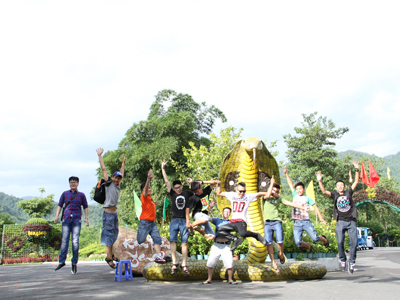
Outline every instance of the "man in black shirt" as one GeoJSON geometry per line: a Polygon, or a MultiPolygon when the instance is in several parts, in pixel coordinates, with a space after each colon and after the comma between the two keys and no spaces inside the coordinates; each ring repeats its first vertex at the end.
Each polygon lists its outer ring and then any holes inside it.
{"type": "Polygon", "coordinates": [[[187,244],[189,236],[188,230],[186,226],[186,209],[188,205],[189,199],[194,193],[189,190],[182,191],[183,186],[181,181],[177,180],[173,181],[173,187],[172,189],[165,170],[166,161],[162,161],[161,165],[163,177],[168,191],[171,196],[172,213],[172,217],[170,225],[170,242],[172,261],[172,265],[171,274],[174,274],[178,268],[179,264],[176,255],[176,245],[178,234],[180,231],[182,246],[182,263],[181,268],[185,274],[190,275],[187,267],[187,262],[188,248],[187,244]]]}
{"type": "Polygon", "coordinates": [[[344,247],[345,233],[347,230],[350,242],[350,254],[348,266],[348,273],[353,274],[355,266],[356,254],[356,248],[358,243],[356,218],[358,217],[357,209],[352,197],[354,191],[359,181],[359,166],[357,162],[353,161],[356,173],[355,180],[351,188],[346,191],[344,182],[340,180],[336,182],[336,186],[337,192],[332,192],[326,191],[322,183],[322,175],[320,171],[317,173],[317,177],[322,193],[330,197],[334,200],[333,217],[337,222],[336,227],[336,235],[339,253],[339,258],[341,262],[342,271],[346,271],[346,256],[344,247]]]}
{"type": "Polygon", "coordinates": [[[209,195],[211,194],[213,187],[218,183],[215,181],[194,181],[188,177],[188,181],[191,185],[191,190],[194,194],[191,198],[188,206],[186,209],[186,221],[188,230],[193,228],[202,233],[202,231],[198,230],[198,225],[202,226],[206,231],[205,237],[210,240],[215,239],[215,234],[209,222],[209,214],[213,206],[215,206],[215,201],[209,202],[209,195]],[[191,209],[193,209],[193,214],[192,214],[194,222],[190,224],[190,219],[189,214],[191,209]],[[203,189],[201,184],[211,184],[203,189]]]}

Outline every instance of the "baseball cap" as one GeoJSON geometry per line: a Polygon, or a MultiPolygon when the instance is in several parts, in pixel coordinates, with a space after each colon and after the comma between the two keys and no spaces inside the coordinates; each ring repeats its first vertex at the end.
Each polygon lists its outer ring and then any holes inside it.
{"type": "Polygon", "coordinates": [[[117,177],[120,176],[122,178],[123,177],[121,172],[119,171],[115,171],[117,172],[114,172],[113,176],[117,177]]]}

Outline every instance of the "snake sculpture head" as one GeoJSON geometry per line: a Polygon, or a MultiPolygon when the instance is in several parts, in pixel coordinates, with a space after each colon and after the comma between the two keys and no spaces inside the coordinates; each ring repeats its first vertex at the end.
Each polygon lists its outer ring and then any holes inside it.
{"type": "MultiPolygon", "coordinates": [[[[235,190],[239,182],[245,182],[247,193],[265,192],[268,190],[272,176],[273,175],[276,182],[280,185],[280,179],[278,165],[275,159],[270,153],[263,142],[258,138],[254,137],[250,137],[237,142],[232,150],[226,156],[221,166],[219,177],[221,181],[222,191],[231,192],[235,190]]],[[[251,203],[248,210],[247,218],[248,230],[264,235],[264,228],[262,199],[251,203]]],[[[247,258],[250,263],[263,263],[268,253],[266,247],[259,242],[252,238],[248,238],[249,242],[249,252],[247,258]]],[[[230,207],[230,201],[223,197],[217,197],[218,208],[221,212],[224,207],[230,207]]]]}

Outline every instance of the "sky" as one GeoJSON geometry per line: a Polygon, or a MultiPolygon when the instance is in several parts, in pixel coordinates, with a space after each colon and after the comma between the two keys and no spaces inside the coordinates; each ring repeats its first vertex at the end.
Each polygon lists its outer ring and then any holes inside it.
{"type": "Polygon", "coordinates": [[[228,119],[226,123],[217,122],[214,133],[228,126],[244,129],[242,138],[253,136],[269,141],[278,141],[279,160],[286,160],[283,135],[294,132],[294,127],[301,127],[302,115],[315,112],[332,120],[337,126],[351,129],[337,142],[336,151],[357,150],[383,157],[400,152],[398,121],[400,113],[400,45],[398,34],[400,23],[398,1],[109,1],[14,1],[0,2],[0,141],[0,192],[19,197],[40,195],[38,188],[43,187],[58,200],[63,191],[69,189],[68,178],[73,175],[80,177],[79,189],[88,196],[97,179],[95,170],[99,165],[95,149],[115,150],[131,125],[146,119],[157,92],[166,89],[191,95],[195,101],[214,105],[223,111],[228,119]]]}

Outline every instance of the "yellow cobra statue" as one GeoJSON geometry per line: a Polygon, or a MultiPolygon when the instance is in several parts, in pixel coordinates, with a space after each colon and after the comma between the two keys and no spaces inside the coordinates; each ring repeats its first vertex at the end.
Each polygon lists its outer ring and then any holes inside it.
{"type": "MultiPolygon", "coordinates": [[[[271,178],[274,174],[275,181],[280,184],[279,170],[276,161],[260,139],[252,137],[237,142],[233,149],[226,156],[220,169],[220,176],[222,191],[230,192],[235,190],[238,182],[245,182],[247,193],[267,192],[271,178]]],[[[326,266],[319,262],[303,261],[286,262],[279,266],[281,272],[277,275],[270,263],[264,263],[268,253],[266,247],[253,238],[248,238],[249,244],[249,252],[245,259],[234,262],[234,279],[245,281],[271,281],[293,279],[313,279],[322,278],[327,272],[326,266]]],[[[144,277],[149,280],[207,280],[207,269],[205,260],[199,261],[188,258],[188,268],[191,275],[186,275],[181,271],[170,275],[171,263],[161,265],[154,263],[149,263],[143,270],[144,277]]],[[[248,230],[264,235],[264,230],[262,196],[257,201],[253,201],[248,208],[247,217],[248,230]]],[[[220,260],[214,268],[213,280],[227,279],[227,272],[220,260]]],[[[231,206],[230,201],[223,197],[217,197],[218,208],[221,212],[224,207],[231,206]]]]}

